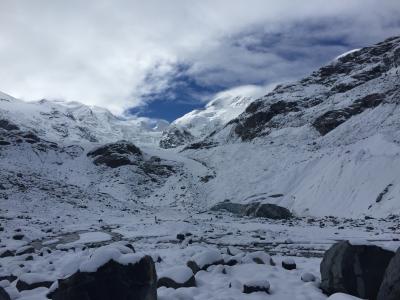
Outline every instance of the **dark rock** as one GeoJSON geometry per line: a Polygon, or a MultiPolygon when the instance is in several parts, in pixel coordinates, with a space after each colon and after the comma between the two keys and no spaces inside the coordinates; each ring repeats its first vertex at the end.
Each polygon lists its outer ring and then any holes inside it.
{"type": "Polygon", "coordinates": [[[251,283],[247,283],[243,285],[243,293],[249,294],[251,293],[258,292],[262,292],[269,293],[270,285],[268,281],[260,281],[259,283],[257,282],[251,283]]]}
{"type": "Polygon", "coordinates": [[[293,270],[297,268],[295,261],[292,259],[284,259],[282,262],[282,267],[287,270],[293,270]]]}
{"type": "Polygon", "coordinates": [[[97,271],[92,273],[78,272],[66,279],[59,280],[59,285],[57,289],[48,295],[52,300],[103,300],[118,299],[122,300],[126,299],[145,300],[157,300],[157,276],[153,260],[150,256],[144,256],[140,261],[134,264],[122,265],[112,260],[100,267],[97,271]]]}
{"type": "Polygon", "coordinates": [[[385,95],[376,93],[364,97],[364,98],[357,100],[351,105],[345,108],[336,110],[329,111],[320,116],[313,122],[313,126],[321,135],[325,135],[349,119],[353,116],[361,113],[367,109],[376,107],[384,101],[385,95]]]}
{"type": "MultiPolygon", "coordinates": [[[[267,218],[272,219],[288,219],[292,217],[292,215],[290,211],[286,208],[273,204],[261,204],[255,203],[250,206],[255,208],[254,212],[248,214],[246,208],[246,215],[257,217],[267,218]]],[[[253,211],[253,208],[249,210],[253,211]]]]}
{"type": "Polygon", "coordinates": [[[400,299],[400,247],[394,256],[391,260],[385,272],[383,280],[378,293],[377,300],[396,300],[400,299]]]}
{"type": "Polygon", "coordinates": [[[15,251],[13,251],[6,249],[8,250],[3,251],[0,255],[0,258],[15,256],[15,251]]]}
{"type": "Polygon", "coordinates": [[[21,240],[25,237],[24,236],[23,234],[17,234],[12,237],[14,240],[21,240]]]}
{"type": "Polygon", "coordinates": [[[231,213],[236,214],[244,214],[245,209],[245,205],[237,203],[233,203],[229,201],[225,201],[220,203],[219,203],[214,206],[209,210],[214,211],[219,211],[224,210],[231,213]]]}
{"type": "Polygon", "coordinates": [[[291,102],[279,101],[270,105],[270,106],[263,110],[259,110],[262,105],[257,101],[250,104],[246,111],[251,113],[248,117],[243,120],[237,119],[230,122],[236,122],[235,133],[245,141],[247,140],[251,140],[260,135],[264,129],[273,126],[270,122],[275,116],[292,112],[299,111],[298,106],[296,102],[291,102]]]}
{"type": "Polygon", "coordinates": [[[323,292],[329,295],[339,292],[346,293],[357,297],[369,299],[376,299],[377,293],[383,279],[384,273],[394,253],[373,245],[352,245],[347,241],[343,241],[335,244],[326,252],[320,266],[321,276],[321,288],[323,292]]]}
{"type": "Polygon", "coordinates": [[[40,287],[44,287],[48,288],[54,283],[51,281],[35,282],[30,284],[25,282],[20,279],[19,279],[16,284],[16,288],[20,291],[27,290],[31,290],[40,287]]]}
{"type": "Polygon", "coordinates": [[[210,211],[227,211],[231,213],[243,216],[258,217],[273,219],[288,219],[293,217],[292,213],[288,209],[274,204],[254,202],[255,203],[245,204],[233,203],[229,201],[225,201],[215,205],[215,206],[211,207],[210,211]]]}
{"type": "Polygon", "coordinates": [[[1,288],[0,286],[0,300],[11,300],[10,296],[9,295],[2,286],[1,288]]]}
{"type": "Polygon", "coordinates": [[[131,143],[124,141],[118,141],[118,142],[105,145],[87,153],[87,156],[95,159],[93,161],[95,165],[105,165],[112,168],[115,168],[126,165],[133,164],[132,156],[141,157],[142,153],[140,149],[131,143]]]}
{"type": "Polygon", "coordinates": [[[4,280],[8,280],[10,283],[16,280],[17,278],[16,276],[12,275],[9,275],[5,276],[0,276],[0,281],[4,280]]]}
{"type": "Polygon", "coordinates": [[[169,278],[165,277],[160,278],[158,281],[157,287],[161,287],[172,288],[176,289],[186,287],[196,287],[196,283],[195,278],[193,275],[189,280],[183,283],[178,283],[173,280],[169,278]]]}
{"type": "Polygon", "coordinates": [[[183,234],[177,234],[176,238],[180,241],[183,241],[185,239],[185,235],[183,234]]]}
{"type": "Polygon", "coordinates": [[[10,131],[13,130],[19,130],[19,127],[13,123],[7,120],[3,119],[1,120],[0,121],[0,128],[10,131]]]}

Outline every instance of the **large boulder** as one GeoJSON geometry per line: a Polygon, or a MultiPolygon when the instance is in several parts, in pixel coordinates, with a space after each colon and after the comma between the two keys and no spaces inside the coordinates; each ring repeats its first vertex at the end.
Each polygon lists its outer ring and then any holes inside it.
{"type": "Polygon", "coordinates": [[[123,260],[118,262],[114,260],[109,261],[100,267],[94,272],[85,272],[79,271],[66,279],[59,280],[58,287],[53,292],[49,294],[50,299],[59,300],[108,300],[112,299],[127,300],[135,299],[136,300],[157,300],[157,277],[154,262],[150,256],[145,256],[134,263],[123,260]]]}
{"type": "Polygon", "coordinates": [[[87,156],[93,158],[93,163],[96,165],[105,165],[112,168],[116,168],[121,166],[133,164],[137,158],[142,156],[141,150],[133,144],[126,141],[118,141],[118,142],[107,144],[101,147],[95,149],[87,153],[87,156]]]}
{"type": "Polygon", "coordinates": [[[249,216],[250,216],[273,219],[288,219],[292,217],[292,214],[287,208],[279,206],[274,204],[264,203],[252,203],[254,204],[249,204],[246,210],[245,214],[249,216]]]}
{"type": "Polygon", "coordinates": [[[218,250],[207,250],[205,251],[194,256],[193,256],[191,260],[187,262],[187,266],[192,270],[194,274],[201,270],[205,270],[212,265],[215,265],[224,264],[224,262],[223,258],[221,254],[218,250]]]}
{"type": "Polygon", "coordinates": [[[400,299],[400,247],[390,262],[386,270],[383,281],[379,290],[377,300],[396,300],[400,299]]]}
{"type": "Polygon", "coordinates": [[[229,201],[225,201],[220,203],[219,203],[212,207],[211,208],[212,211],[227,211],[234,214],[242,216],[259,217],[263,218],[276,219],[288,219],[293,217],[293,215],[287,208],[279,206],[275,204],[255,202],[246,204],[233,203],[229,201]]]}
{"type": "Polygon", "coordinates": [[[329,295],[340,292],[366,299],[376,299],[385,271],[394,254],[393,252],[381,248],[373,245],[353,245],[347,241],[343,241],[335,244],[325,253],[320,266],[321,276],[321,288],[323,292],[329,295]]]}
{"type": "Polygon", "coordinates": [[[189,267],[185,266],[180,266],[169,269],[165,271],[161,274],[157,284],[158,287],[163,287],[172,288],[176,289],[184,287],[195,287],[196,283],[195,278],[193,272],[189,267]]]}
{"type": "Polygon", "coordinates": [[[4,288],[0,286],[0,300],[11,300],[11,299],[8,293],[6,292],[4,288]]]}

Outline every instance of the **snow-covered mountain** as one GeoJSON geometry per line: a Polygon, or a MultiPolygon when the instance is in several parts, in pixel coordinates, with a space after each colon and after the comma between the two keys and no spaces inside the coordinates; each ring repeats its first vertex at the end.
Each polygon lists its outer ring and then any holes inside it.
{"type": "Polygon", "coordinates": [[[181,117],[176,120],[164,131],[159,145],[163,148],[172,148],[186,144],[202,138],[220,129],[231,120],[235,118],[244,111],[247,106],[255,99],[254,97],[233,95],[229,93],[224,93],[217,96],[209,102],[207,104],[204,109],[194,110],[181,117]]]}
{"type": "Polygon", "coordinates": [[[325,215],[358,216],[368,214],[384,216],[400,210],[400,105],[400,37],[394,37],[376,45],[347,53],[303,79],[293,83],[281,85],[265,96],[251,103],[244,112],[221,129],[202,140],[186,147],[186,155],[202,162],[216,172],[215,178],[207,183],[205,188],[209,205],[227,199],[237,203],[257,200],[284,205],[300,215],[325,215]]]}
{"type": "Polygon", "coordinates": [[[93,206],[97,205],[95,199],[108,198],[102,203],[128,203],[133,207],[171,205],[204,210],[226,199],[242,203],[261,201],[285,206],[298,215],[321,215],[353,216],[372,215],[383,216],[400,211],[400,122],[398,117],[400,112],[400,38],[396,37],[375,45],[342,55],[302,80],[278,86],[270,93],[254,101],[252,97],[231,96],[217,97],[202,110],[196,110],[175,121],[161,136],[161,130],[165,123],[155,124],[143,119],[123,120],[100,108],[93,108],[77,103],[46,101],[28,103],[0,94],[0,141],[1,195],[25,207],[25,199],[43,199],[50,203],[55,199],[60,203],[75,203],[77,194],[82,194],[93,206]],[[181,146],[176,149],[159,149],[157,145],[161,139],[162,148],[181,146]]]}
{"type": "Polygon", "coordinates": [[[168,125],[167,121],[161,120],[153,120],[135,117],[125,118],[118,117],[114,115],[106,109],[98,107],[90,107],[77,102],[72,102],[41,100],[34,102],[27,102],[16,99],[1,92],[0,97],[0,118],[4,118],[27,130],[33,131],[38,135],[49,140],[67,143],[83,143],[87,142],[92,143],[105,143],[124,139],[139,144],[154,145],[158,143],[161,133],[168,125]]]}

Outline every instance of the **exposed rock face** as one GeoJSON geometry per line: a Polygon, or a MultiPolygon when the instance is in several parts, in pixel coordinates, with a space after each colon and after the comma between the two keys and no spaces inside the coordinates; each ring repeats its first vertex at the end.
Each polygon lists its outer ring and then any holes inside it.
{"type": "Polygon", "coordinates": [[[255,203],[246,204],[232,203],[228,201],[224,201],[226,202],[219,203],[211,208],[212,211],[219,211],[224,210],[238,215],[255,217],[259,217],[273,219],[288,219],[294,216],[292,214],[288,209],[274,204],[254,202],[255,203]]]}
{"type": "Polygon", "coordinates": [[[394,253],[376,246],[370,245],[352,245],[347,241],[343,241],[335,244],[326,252],[320,266],[321,276],[321,289],[328,295],[338,292],[346,293],[358,297],[365,299],[376,299],[380,285],[381,285],[385,271],[390,261],[394,255],[394,253]]]}
{"type": "Polygon", "coordinates": [[[95,272],[91,273],[79,272],[66,279],[59,281],[59,285],[57,289],[48,296],[55,300],[104,300],[117,299],[153,300],[157,300],[157,277],[153,259],[149,256],[145,256],[140,261],[135,264],[122,265],[112,260],[102,266],[95,272]]]}
{"type": "Polygon", "coordinates": [[[400,249],[398,249],[395,255],[390,262],[387,268],[381,285],[378,293],[377,300],[396,300],[400,299],[400,249]]]}
{"type": "Polygon", "coordinates": [[[190,132],[183,128],[175,126],[170,126],[172,127],[167,128],[167,130],[163,132],[160,142],[160,147],[163,148],[167,149],[171,148],[175,148],[179,146],[187,144],[193,141],[194,137],[190,132]]]}
{"type": "Polygon", "coordinates": [[[376,93],[374,94],[368,95],[361,99],[357,100],[349,106],[345,108],[336,110],[329,111],[322,115],[317,118],[312,125],[319,131],[322,136],[326,134],[340,125],[346,121],[353,116],[361,113],[365,110],[369,108],[373,108],[381,104],[386,95],[376,93]]]}
{"type": "Polygon", "coordinates": [[[260,105],[260,102],[255,102],[249,105],[245,112],[248,113],[253,113],[242,122],[238,123],[235,129],[235,133],[243,139],[241,140],[249,140],[253,139],[259,135],[261,131],[263,131],[264,127],[272,127],[276,126],[270,121],[276,116],[286,114],[290,112],[294,112],[299,110],[296,102],[292,102],[278,101],[278,102],[271,104],[266,110],[262,111],[257,111],[257,109],[260,105]]]}
{"type": "Polygon", "coordinates": [[[132,164],[135,157],[142,157],[142,151],[134,145],[126,141],[120,141],[118,142],[105,145],[87,153],[87,156],[94,158],[93,163],[97,165],[105,165],[112,168],[120,167],[120,166],[132,164]]]}

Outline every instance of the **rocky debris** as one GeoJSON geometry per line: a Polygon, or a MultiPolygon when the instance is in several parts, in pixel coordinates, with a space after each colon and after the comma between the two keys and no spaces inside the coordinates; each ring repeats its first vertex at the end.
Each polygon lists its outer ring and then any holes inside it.
{"type": "Polygon", "coordinates": [[[194,137],[190,132],[183,128],[179,127],[175,125],[173,125],[169,127],[163,132],[161,139],[159,143],[160,147],[166,149],[173,148],[190,143],[194,140],[194,137]]]}
{"type": "Polygon", "coordinates": [[[189,287],[195,287],[196,285],[195,277],[191,268],[184,266],[179,267],[175,267],[165,271],[161,274],[158,280],[157,287],[164,287],[178,289],[176,288],[189,287]]]}
{"type": "Polygon", "coordinates": [[[15,254],[17,255],[21,255],[30,254],[35,252],[35,249],[31,246],[26,246],[22,247],[17,250],[15,254]]]}
{"type": "Polygon", "coordinates": [[[289,113],[290,112],[295,112],[299,111],[298,104],[295,102],[287,102],[280,100],[261,111],[257,111],[261,105],[259,101],[254,102],[249,105],[245,112],[251,115],[243,120],[237,119],[233,121],[237,123],[234,130],[237,135],[244,141],[251,140],[258,136],[264,130],[269,127],[275,127],[274,122],[273,124],[272,119],[276,116],[289,113]]]}
{"type": "Polygon", "coordinates": [[[250,281],[243,284],[243,293],[248,294],[256,292],[262,292],[269,293],[270,285],[270,283],[266,280],[261,280],[259,281],[250,281]]]}
{"type": "Polygon", "coordinates": [[[58,287],[47,296],[54,300],[99,300],[120,299],[157,300],[157,276],[153,260],[150,256],[145,256],[135,263],[121,264],[113,260],[109,261],[93,272],[83,272],[79,271],[68,278],[64,279],[58,281],[58,287]]]}
{"type": "Polygon", "coordinates": [[[17,282],[16,285],[16,287],[19,291],[30,290],[40,287],[44,287],[49,288],[53,283],[53,281],[30,281],[28,282],[23,279],[20,278],[17,282]]]}
{"type": "Polygon", "coordinates": [[[15,124],[5,119],[1,119],[3,120],[0,120],[0,128],[4,129],[5,130],[11,131],[12,130],[19,130],[19,127],[15,124]]]}
{"type": "Polygon", "coordinates": [[[18,277],[17,277],[13,275],[8,275],[4,276],[0,276],[0,281],[5,280],[9,281],[10,283],[16,280],[18,277]]]}
{"type": "Polygon", "coordinates": [[[282,261],[282,267],[287,270],[293,270],[297,268],[296,264],[294,260],[290,258],[287,258],[282,261]]]}
{"type": "Polygon", "coordinates": [[[316,279],[315,275],[314,275],[311,273],[305,272],[307,273],[303,273],[301,276],[301,280],[304,282],[312,282],[316,281],[316,279]]]}
{"type": "Polygon", "coordinates": [[[15,256],[15,251],[12,251],[8,249],[3,249],[1,250],[0,251],[0,258],[11,257],[11,256],[15,256]]]}
{"type": "Polygon", "coordinates": [[[227,211],[231,213],[243,216],[257,217],[273,219],[288,219],[293,217],[292,213],[286,208],[273,204],[256,202],[245,204],[233,203],[229,201],[226,201],[219,203],[212,207],[210,211],[227,211]]]}
{"type": "Polygon", "coordinates": [[[11,299],[8,293],[6,292],[4,288],[0,286],[0,300],[11,300],[11,299]]]}
{"type": "Polygon", "coordinates": [[[336,110],[329,111],[318,117],[312,124],[317,130],[321,135],[325,135],[337,127],[341,124],[347,121],[351,117],[361,113],[367,109],[375,107],[382,103],[385,98],[385,95],[376,93],[365,96],[361,99],[355,101],[349,106],[345,108],[336,110]]]}
{"type": "Polygon", "coordinates": [[[11,237],[15,240],[21,240],[25,237],[24,234],[16,234],[11,237]]]}
{"type": "Polygon", "coordinates": [[[194,274],[201,270],[205,270],[212,265],[215,265],[224,264],[224,261],[222,256],[220,252],[216,250],[208,250],[194,256],[191,260],[187,262],[187,266],[192,270],[194,274]]]}
{"type": "Polygon", "coordinates": [[[93,163],[96,165],[105,165],[112,168],[115,168],[126,165],[134,164],[135,160],[142,156],[141,150],[133,144],[126,141],[117,141],[119,142],[107,144],[101,147],[95,149],[87,153],[87,156],[94,158],[93,163]]]}
{"type": "Polygon", "coordinates": [[[338,292],[346,293],[358,297],[366,299],[376,299],[380,285],[381,285],[385,271],[394,254],[393,252],[381,248],[373,245],[353,245],[347,241],[343,241],[335,244],[325,253],[320,266],[321,276],[321,288],[323,292],[329,295],[338,292]]]}
{"type": "Polygon", "coordinates": [[[382,283],[379,289],[377,300],[396,300],[400,299],[400,247],[394,256],[391,260],[385,272],[382,283]]]}

